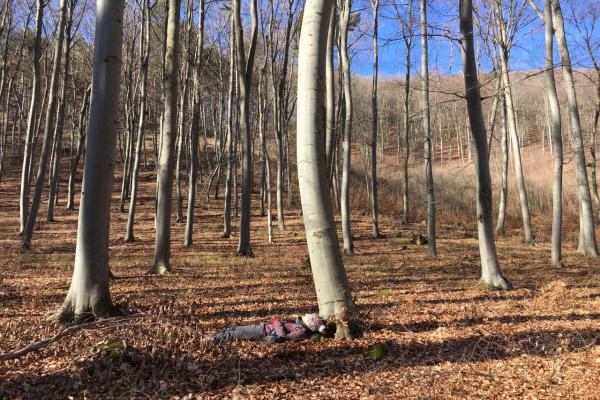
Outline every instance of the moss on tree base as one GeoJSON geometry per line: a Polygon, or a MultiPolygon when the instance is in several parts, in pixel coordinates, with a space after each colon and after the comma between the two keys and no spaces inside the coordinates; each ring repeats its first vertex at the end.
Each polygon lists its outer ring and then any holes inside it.
{"type": "Polygon", "coordinates": [[[495,278],[493,282],[488,282],[481,279],[478,281],[477,288],[484,290],[513,290],[514,288],[513,284],[502,276],[495,278]]]}
{"type": "Polygon", "coordinates": [[[64,304],[54,313],[47,318],[48,321],[64,324],[79,324],[93,321],[97,319],[107,318],[119,316],[123,316],[127,314],[123,309],[110,305],[101,305],[82,307],[73,304],[67,299],[64,304]]]}

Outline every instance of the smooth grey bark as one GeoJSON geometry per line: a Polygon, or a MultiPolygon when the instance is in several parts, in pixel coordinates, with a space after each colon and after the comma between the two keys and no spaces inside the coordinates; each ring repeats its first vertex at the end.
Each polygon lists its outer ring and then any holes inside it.
{"type": "Polygon", "coordinates": [[[69,179],[68,183],[67,210],[74,210],[74,198],[75,190],[74,190],[76,175],[80,159],[83,153],[85,142],[85,121],[88,108],[91,90],[91,85],[85,90],[78,121],[78,139],[75,156],[71,158],[69,179]]]}
{"type": "Polygon", "coordinates": [[[506,106],[508,129],[511,139],[515,175],[519,196],[523,226],[524,241],[527,243],[533,243],[534,239],[531,224],[531,217],[521,158],[519,140],[516,117],[508,66],[509,51],[511,44],[508,43],[506,24],[502,13],[500,0],[495,1],[496,15],[499,31],[501,73],[504,87],[504,97],[506,106]]]}
{"type": "Polygon", "coordinates": [[[38,212],[41,201],[41,197],[43,190],[49,154],[56,115],[57,100],[56,97],[63,47],[63,43],[67,11],[66,0],[60,0],[60,15],[57,30],[57,34],[53,65],[49,90],[49,97],[47,107],[43,140],[34,191],[32,198],[31,204],[23,234],[21,246],[24,249],[29,249],[38,212]]]}
{"type": "MultiPolygon", "coordinates": [[[[137,82],[137,76],[133,76],[136,42],[135,38],[138,36],[137,27],[130,45],[126,46],[125,61],[125,85],[126,85],[124,106],[125,110],[124,114],[125,126],[125,159],[123,160],[123,154],[121,154],[121,161],[123,161],[123,172],[121,187],[121,192],[119,206],[120,212],[124,212],[124,206],[126,201],[130,195],[130,187],[133,157],[135,126],[134,122],[136,117],[135,106],[138,87],[137,82]]],[[[123,139],[118,141],[120,145],[123,139]]]]}
{"type": "MultiPolygon", "coordinates": [[[[332,9],[331,0],[306,0],[299,42],[297,120],[297,155],[298,177],[303,216],[309,254],[319,309],[320,316],[329,320],[337,320],[351,316],[356,312],[340,251],[333,215],[326,161],[325,144],[325,81],[325,57],[329,15],[332,9]]],[[[351,332],[343,329],[345,324],[338,324],[337,337],[349,337],[351,332]]]]}
{"type": "Polygon", "coordinates": [[[508,178],[509,156],[508,136],[506,124],[507,115],[505,102],[503,98],[502,103],[501,132],[502,167],[501,176],[500,193],[499,208],[495,231],[496,235],[505,235],[505,222],[508,194],[508,178]]]}
{"type": "Polygon", "coordinates": [[[492,145],[494,137],[495,125],[498,106],[500,99],[501,95],[502,77],[500,73],[497,80],[497,85],[495,91],[496,94],[493,101],[492,108],[488,122],[488,128],[489,132],[488,137],[488,161],[491,156],[492,149],[492,145]]]}
{"type": "MultiPolygon", "coordinates": [[[[596,75],[596,81],[592,81],[595,87],[595,107],[594,116],[592,120],[591,135],[589,143],[589,148],[591,159],[589,163],[591,177],[590,175],[591,194],[593,197],[597,212],[600,212],[600,197],[598,193],[597,174],[596,144],[600,118],[600,65],[598,60],[597,41],[598,34],[594,25],[590,26],[586,26],[586,18],[581,18],[585,16],[576,15],[575,8],[572,8],[572,14],[570,20],[577,30],[583,41],[580,45],[584,47],[595,71],[596,75]]],[[[597,8],[590,8],[582,7],[581,11],[590,17],[591,21],[597,22],[600,10],[597,8]]],[[[531,5],[535,6],[535,2],[531,5]]],[[[590,4],[590,2],[584,4],[590,4]]]]}
{"type": "Polygon", "coordinates": [[[481,264],[481,285],[486,287],[507,290],[512,288],[512,284],[502,275],[497,257],[493,225],[492,185],[487,154],[487,138],[481,103],[481,97],[476,65],[473,35],[473,15],[472,0],[460,0],[460,35],[462,59],[467,105],[471,134],[475,145],[476,157],[477,193],[477,214],[478,236],[481,264]]]}
{"type": "Polygon", "coordinates": [[[558,0],[552,0],[553,25],[557,42],[558,49],[562,63],[563,80],[567,97],[571,128],[572,147],[574,155],[580,215],[580,230],[578,250],[579,252],[588,256],[598,256],[598,251],[596,242],[594,213],[593,208],[587,175],[584,148],[578,104],[573,75],[570,55],[566,39],[561,8],[558,0]]]}
{"type": "Polygon", "coordinates": [[[433,148],[430,124],[429,85],[428,62],[427,16],[427,7],[426,0],[421,0],[421,73],[423,81],[422,95],[423,105],[423,121],[422,121],[424,137],[424,150],[425,172],[427,199],[427,220],[428,242],[428,255],[432,258],[437,258],[435,216],[436,211],[433,175],[433,171],[432,148],[433,148]]]}
{"type": "Polygon", "coordinates": [[[20,221],[20,234],[23,234],[27,220],[29,211],[30,169],[35,139],[36,125],[40,107],[39,103],[41,74],[40,69],[40,61],[42,56],[41,39],[43,20],[43,15],[45,4],[45,0],[36,0],[36,16],[35,35],[33,41],[33,74],[30,105],[28,117],[23,160],[21,175],[20,198],[19,204],[20,208],[19,223],[20,221]]]}
{"type": "Polygon", "coordinates": [[[149,61],[150,33],[150,20],[149,15],[150,7],[149,0],[142,0],[142,14],[140,42],[140,51],[139,55],[140,59],[141,75],[140,80],[141,85],[139,99],[139,114],[137,130],[137,135],[134,153],[134,159],[130,176],[130,182],[131,186],[130,193],[130,203],[126,228],[126,233],[124,239],[125,242],[132,242],[135,240],[134,233],[134,227],[138,185],[139,170],[142,154],[142,148],[144,141],[145,120],[147,115],[146,96],[147,98],[147,84],[149,61]]]}
{"type": "Polygon", "coordinates": [[[88,136],[88,150],[85,160],[84,176],[78,227],[74,272],[68,293],[64,302],[54,317],[62,322],[114,315],[119,313],[112,304],[109,288],[109,243],[110,209],[114,169],[115,139],[118,126],[118,109],[120,85],[122,34],[123,0],[97,0],[96,5],[96,27],[93,66],[93,85],[88,136]]]}
{"type": "Polygon", "coordinates": [[[596,103],[593,121],[591,138],[590,141],[591,167],[590,174],[592,195],[596,206],[596,212],[600,211],[600,197],[598,193],[597,176],[596,143],[600,119],[600,68],[597,64],[595,67],[597,75],[598,82],[596,86],[596,103]]]}
{"type": "Polygon", "coordinates": [[[229,73],[229,83],[227,109],[228,118],[226,143],[227,153],[227,167],[224,200],[224,211],[223,218],[224,226],[222,236],[224,238],[229,238],[231,235],[231,207],[233,186],[235,157],[234,146],[234,137],[233,100],[236,87],[235,60],[235,40],[233,22],[233,15],[230,22],[231,29],[230,42],[230,55],[229,60],[230,64],[229,73]]]}
{"type": "MultiPolygon", "coordinates": [[[[9,62],[8,55],[9,46],[12,42],[11,37],[11,33],[14,19],[12,9],[12,0],[6,0],[3,5],[3,11],[2,20],[0,23],[0,38],[6,29],[6,34],[2,51],[2,67],[0,71],[0,104],[4,97],[9,62]]],[[[14,75],[8,79],[8,88],[5,102],[3,122],[0,133],[0,182],[3,176],[6,151],[7,131],[8,122],[10,111],[10,94],[14,80],[14,75]]],[[[10,146],[14,146],[14,136],[10,146]]],[[[17,63],[20,64],[20,56],[17,63]]],[[[22,47],[20,49],[16,52],[20,52],[22,47]]]]}
{"type": "MultiPolygon", "coordinates": [[[[261,160],[263,175],[263,180],[261,198],[261,203],[266,202],[267,207],[267,211],[266,215],[267,219],[267,224],[268,242],[273,243],[272,224],[271,184],[270,161],[267,148],[266,128],[267,122],[267,95],[265,95],[266,90],[263,87],[263,82],[265,79],[265,74],[268,58],[265,55],[264,63],[261,72],[259,83],[257,89],[258,115],[258,126],[260,142],[261,160]]],[[[264,204],[262,207],[264,212],[264,204]]]]}
{"type": "Polygon", "coordinates": [[[340,8],[339,32],[340,40],[341,68],[343,76],[343,84],[345,105],[344,116],[345,114],[343,144],[343,162],[341,192],[341,207],[343,246],[345,253],[354,253],[355,250],[352,239],[350,207],[350,179],[351,157],[351,142],[353,110],[351,82],[350,63],[348,52],[348,28],[352,4],[352,0],[343,0],[343,4],[340,8]]]}
{"type": "MultiPolygon", "coordinates": [[[[191,73],[190,63],[192,47],[192,34],[193,16],[191,0],[187,0],[187,16],[184,25],[186,27],[183,39],[182,53],[187,55],[182,58],[183,67],[182,78],[180,81],[181,89],[180,87],[178,127],[176,154],[175,179],[176,209],[176,223],[183,223],[183,196],[181,188],[181,174],[183,155],[183,151],[186,146],[186,141],[187,135],[185,135],[186,121],[188,117],[188,104],[191,73]]],[[[216,119],[213,114],[213,126],[216,119]]],[[[218,134],[215,128],[215,136],[218,134]]],[[[217,167],[220,174],[220,167],[217,167]]],[[[218,180],[217,182],[217,192],[218,190],[218,180]]]]}
{"type": "MultiPolygon", "coordinates": [[[[6,29],[6,35],[4,39],[4,43],[1,54],[2,64],[0,71],[0,105],[3,100],[5,91],[9,65],[8,54],[9,46],[13,41],[11,37],[14,17],[12,10],[12,0],[6,0],[2,6],[3,11],[2,15],[2,19],[0,23],[0,38],[6,29]]],[[[7,132],[8,121],[10,112],[10,94],[15,77],[11,76],[8,80],[8,88],[3,113],[4,117],[0,133],[0,182],[3,175],[6,150],[7,132]]],[[[14,147],[14,139],[10,145],[14,147]]],[[[20,64],[20,57],[17,63],[20,64]]],[[[17,52],[21,52],[20,48],[17,52]]]]}
{"type": "Polygon", "coordinates": [[[193,72],[193,92],[192,121],[190,133],[190,158],[188,192],[188,204],[184,237],[184,247],[190,247],[193,243],[193,231],[194,215],[198,169],[198,137],[200,133],[200,102],[201,104],[200,85],[201,64],[203,57],[204,33],[204,23],[205,19],[204,4],[204,0],[200,0],[198,20],[199,24],[196,53],[193,72]]]}
{"type": "Polygon", "coordinates": [[[238,102],[242,160],[242,189],[240,230],[237,254],[244,256],[252,256],[250,240],[251,199],[253,180],[253,169],[252,138],[250,132],[250,117],[249,112],[250,92],[254,55],[256,47],[258,26],[257,21],[257,0],[251,0],[251,15],[252,21],[250,45],[246,57],[240,11],[240,0],[232,0],[232,7],[234,26],[239,93],[238,102]]]}
{"type": "Polygon", "coordinates": [[[332,180],[334,168],[333,163],[335,160],[334,152],[336,147],[336,143],[335,88],[334,81],[335,77],[334,64],[334,51],[336,27],[336,1],[332,1],[332,9],[330,15],[329,25],[327,38],[326,61],[326,149],[326,155],[329,174],[332,180]]]}
{"type": "MultiPolygon", "coordinates": [[[[277,185],[276,192],[277,210],[278,230],[285,230],[284,199],[284,172],[288,172],[288,186],[290,178],[289,161],[287,155],[287,129],[289,89],[287,85],[288,80],[289,52],[292,40],[292,31],[295,11],[294,6],[294,0],[288,0],[288,9],[282,48],[278,46],[279,40],[276,40],[276,32],[278,28],[276,20],[274,2],[270,0],[270,13],[267,40],[267,48],[269,53],[273,95],[273,115],[276,141],[277,157],[277,185]],[[281,64],[281,69],[277,68],[277,64],[281,64]]],[[[291,194],[288,187],[288,205],[291,205],[291,194]]]]}
{"type": "Polygon", "coordinates": [[[373,76],[372,83],[371,106],[372,115],[371,118],[371,146],[370,150],[371,164],[371,178],[370,182],[371,190],[371,205],[372,227],[372,233],[375,238],[380,237],[378,215],[378,200],[377,167],[377,150],[378,128],[378,60],[378,22],[379,0],[371,0],[371,4],[373,11],[373,76]]]}
{"type": "Polygon", "coordinates": [[[561,129],[561,121],[560,106],[558,98],[554,74],[553,45],[553,34],[552,9],[551,0],[544,0],[545,45],[546,79],[546,90],[550,113],[550,128],[552,141],[554,174],[553,183],[553,208],[552,223],[551,246],[551,261],[554,266],[561,266],[561,237],[562,215],[562,186],[563,164],[563,155],[561,129]]]}
{"type": "Polygon", "coordinates": [[[66,89],[69,81],[70,61],[70,56],[72,45],[72,39],[71,34],[73,23],[73,12],[77,2],[76,0],[70,0],[66,6],[67,11],[64,46],[63,52],[64,54],[64,61],[62,77],[62,84],[60,98],[60,102],[58,107],[56,127],[54,135],[54,140],[53,155],[51,165],[51,177],[48,202],[47,215],[48,222],[54,221],[54,207],[58,194],[58,187],[60,180],[60,162],[62,151],[62,138],[64,125],[66,101],[66,89]]]}
{"type": "Polygon", "coordinates": [[[177,75],[178,63],[178,50],[180,11],[180,0],[168,0],[168,12],[166,46],[165,58],[164,95],[165,105],[163,114],[162,129],[158,164],[157,187],[156,224],[155,249],[154,260],[149,273],[156,274],[163,274],[171,272],[170,257],[171,233],[171,218],[174,166],[174,155],[177,127],[178,79],[177,75]]]}
{"type": "MultiPolygon", "coordinates": [[[[407,225],[409,221],[409,167],[410,145],[409,137],[411,125],[410,110],[410,98],[411,90],[410,86],[411,70],[411,54],[413,35],[412,27],[413,19],[413,0],[409,0],[407,4],[408,14],[406,24],[402,24],[402,33],[405,44],[406,50],[405,58],[406,62],[406,66],[404,86],[404,126],[402,142],[404,146],[403,157],[403,184],[402,188],[403,206],[402,224],[407,225]]],[[[398,149],[400,149],[400,138],[399,143],[398,149]]]]}

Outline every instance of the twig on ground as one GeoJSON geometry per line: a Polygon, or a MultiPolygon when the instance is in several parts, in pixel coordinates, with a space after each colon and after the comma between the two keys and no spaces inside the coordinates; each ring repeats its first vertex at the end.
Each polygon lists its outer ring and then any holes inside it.
{"type": "Polygon", "coordinates": [[[145,316],[144,314],[134,314],[129,316],[101,319],[81,324],[67,326],[54,336],[49,338],[32,343],[21,349],[2,354],[0,354],[0,362],[19,358],[31,352],[37,351],[75,332],[82,330],[100,326],[102,327],[111,326],[123,321],[139,318],[145,316]]]}

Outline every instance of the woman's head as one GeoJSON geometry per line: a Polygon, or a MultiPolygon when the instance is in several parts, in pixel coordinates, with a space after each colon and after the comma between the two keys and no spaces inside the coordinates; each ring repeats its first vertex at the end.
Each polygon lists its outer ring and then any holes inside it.
{"type": "Polygon", "coordinates": [[[326,327],[322,319],[315,312],[310,314],[306,314],[300,318],[303,323],[310,331],[315,332],[323,333],[326,327]]]}

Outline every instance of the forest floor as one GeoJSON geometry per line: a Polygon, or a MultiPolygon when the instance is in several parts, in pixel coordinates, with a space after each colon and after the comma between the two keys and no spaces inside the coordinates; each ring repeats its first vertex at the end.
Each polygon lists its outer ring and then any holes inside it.
{"type": "MultiPolygon", "coordinates": [[[[254,324],[278,316],[292,320],[299,314],[317,311],[310,269],[306,265],[305,239],[298,208],[288,211],[285,232],[275,231],[275,243],[267,244],[265,218],[254,213],[252,224],[253,259],[234,256],[237,238],[221,239],[221,201],[199,199],[193,248],[182,248],[183,225],[173,223],[173,273],[167,276],[147,276],[153,253],[153,178],[145,177],[137,220],[135,244],[122,242],[127,214],[118,212],[117,192],[112,212],[110,266],[116,278],[110,283],[113,301],[145,316],[112,325],[81,330],[17,360],[0,362],[0,399],[104,398],[375,398],[532,398],[600,399],[600,260],[579,257],[570,242],[564,252],[565,267],[560,269],[549,266],[549,246],[545,243],[532,246],[522,244],[518,236],[498,239],[498,253],[505,274],[517,288],[508,292],[480,290],[476,285],[479,273],[479,254],[473,232],[462,226],[439,226],[438,261],[427,260],[426,247],[408,243],[412,234],[424,230],[423,225],[400,226],[395,219],[381,217],[383,239],[372,239],[369,218],[355,215],[353,226],[358,255],[343,256],[353,291],[367,328],[366,337],[352,341],[295,342],[282,344],[248,343],[212,344],[206,336],[233,324],[254,324]],[[373,344],[385,344],[389,353],[381,360],[372,359],[367,348],[373,344]]],[[[68,289],[74,261],[77,212],[65,212],[64,201],[56,209],[56,223],[46,223],[43,206],[30,252],[19,250],[17,179],[14,175],[0,184],[0,354],[57,334],[62,327],[46,321],[46,316],[60,306],[68,289]]]]}

